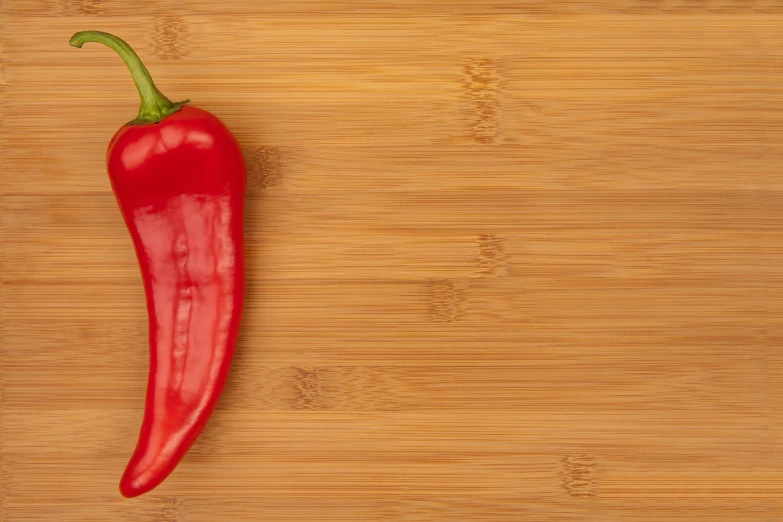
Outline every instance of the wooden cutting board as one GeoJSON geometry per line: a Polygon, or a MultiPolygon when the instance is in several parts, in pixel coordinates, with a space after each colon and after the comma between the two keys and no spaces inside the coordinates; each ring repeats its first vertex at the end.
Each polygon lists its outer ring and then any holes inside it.
{"type": "Polygon", "coordinates": [[[0,520],[209,522],[216,521],[774,521],[783,518],[783,262],[783,3],[775,0],[421,1],[205,1],[4,0],[0,9],[0,115],[2,119],[2,418],[0,422],[0,520]],[[182,464],[159,489],[132,501],[121,498],[116,486],[139,432],[147,370],[146,315],[139,271],[105,173],[105,148],[114,131],[137,114],[138,99],[126,68],[112,51],[95,43],[72,49],[67,39],[87,28],[116,33],[136,48],[163,92],[214,112],[238,135],[248,161],[248,299],[236,361],[217,413],[182,464]]]}

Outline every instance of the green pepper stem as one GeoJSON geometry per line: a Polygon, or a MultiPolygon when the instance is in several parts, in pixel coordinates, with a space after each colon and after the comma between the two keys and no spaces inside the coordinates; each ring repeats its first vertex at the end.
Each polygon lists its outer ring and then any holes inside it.
{"type": "Polygon", "coordinates": [[[142,124],[155,123],[178,110],[190,100],[173,103],[157,89],[148,71],[138,56],[128,44],[120,38],[105,32],[95,31],[82,31],[74,34],[69,41],[70,45],[80,49],[85,42],[95,42],[104,44],[115,51],[127,65],[140,96],[141,102],[138,117],[127,124],[142,124]]]}

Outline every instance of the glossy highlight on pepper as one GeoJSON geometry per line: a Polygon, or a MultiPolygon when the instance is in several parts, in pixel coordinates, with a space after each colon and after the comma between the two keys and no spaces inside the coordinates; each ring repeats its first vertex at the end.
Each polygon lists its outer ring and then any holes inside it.
{"type": "Polygon", "coordinates": [[[119,484],[120,492],[125,497],[139,496],[157,487],[173,472],[206,425],[224,388],[235,349],[244,302],[245,269],[244,258],[244,202],[246,190],[246,170],[241,148],[232,133],[214,114],[184,102],[173,103],[158,91],[145,67],[126,43],[107,33],[89,31],[75,34],[70,43],[78,47],[91,40],[110,46],[126,61],[142,100],[138,117],[120,128],[110,141],[107,153],[107,168],[111,185],[134,247],[144,286],[148,316],[150,362],[144,414],[137,444],[119,484]]]}

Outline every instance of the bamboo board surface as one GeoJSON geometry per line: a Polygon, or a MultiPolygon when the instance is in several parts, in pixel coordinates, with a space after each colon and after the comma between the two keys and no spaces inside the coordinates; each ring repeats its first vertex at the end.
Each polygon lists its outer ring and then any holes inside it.
{"type": "Polygon", "coordinates": [[[0,6],[0,95],[2,183],[2,340],[0,375],[0,518],[4,521],[452,521],[773,521],[783,519],[783,321],[783,147],[783,3],[769,0],[488,1],[204,1],[4,0],[0,6]],[[147,367],[145,301],[132,247],[110,190],[104,164],[107,140],[138,108],[137,95],[121,60],[103,46],[68,47],[70,34],[87,28],[113,32],[135,46],[163,93],[213,111],[234,131],[246,151],[250,183],[247,214],[248,298],[238,351],[226,391],[208,428],[176,471],[154,492],[130,501],[120,497],[116,486],[139,432],[147,367]]]}

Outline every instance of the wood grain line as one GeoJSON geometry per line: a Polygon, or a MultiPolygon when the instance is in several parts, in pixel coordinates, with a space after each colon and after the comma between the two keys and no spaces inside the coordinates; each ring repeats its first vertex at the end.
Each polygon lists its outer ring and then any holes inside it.
{"type": "Polygon", "coordinates": [[[280,185],[281,171],[281,161],[279,148],[275,147],[262,147],[252,148],[244,151],[248,172],[248,180],[249,190],[277,188],[280,185]]]}
{"type": "Polygon", "coordinates": [[[480,234],[478,238],[478,275],[481,277],[489,277],[504,276],[509,274],[509,269],[505,249],[505,239],[494,234],[480,234]]]}
{"type": "Polygon", "coordinates": [[[464,292],[453,279],[443,279],[430,284],[431,300],[431,316],[433,321],[438,322],[452,322],[457,321],[462,313],[462,308],[464,301],[464,292]]]}
{"type": "Polygon", "coordinates": [[[492,59],[477,59],[470,62],[465,68],[465,84],[467,96],[473,106],[475,113],[472,129],[472,135],[475,142],[482,144],[492,144],[498,141],[500,122],[499,83],[497,67],[492,59]]]}
{"type": "Polygon", "coordinates": [[[595,456],[591,455],[568,455],[563,458],[563,486],[569,496],[574,497],[592,497],[594,494],[594,488],[596,461],[595,456]]]}
{"type": "Polygon", "coordinates": [[[188,520],[185,508],[185,500],[180,497],[169,497],[163,499],[162,506],[162,511],[160,515],[160,522],[184,522],[188,520]]]}
{"type": "Polygon", "coordinates": [[[100,16],[106,14],[106,7],[103,0],[60,0],[54,3],[56,7],[53,8],[54,11],[66,15],[100,16]]]}
{"type": "Polygon", "coordinates": [[[151,44],[153,47],[155,56],[161,60],[179,60],[188,56],[190,52],[189,31],[186,23],[181,17],[175,16],[165,16],[157,18],[154,23],[154,28],[151,37],[151,44]]]}

